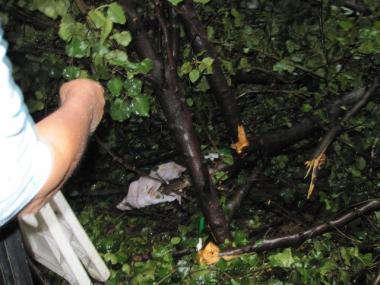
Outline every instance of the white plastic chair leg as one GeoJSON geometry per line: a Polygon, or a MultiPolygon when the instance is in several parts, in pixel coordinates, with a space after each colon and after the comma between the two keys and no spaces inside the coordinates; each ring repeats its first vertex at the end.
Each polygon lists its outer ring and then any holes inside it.
{"type": "Polygon", "coordinates": [[[90,240],[61,192],[59,191],[37,214],[33,215],[25,216],[20,219],[20,227],[23,233],[25,242],[30,251],[33,258],[68,281],[71,285],[83,285],[92,284],[84,268],[85,267],[90,275],[96,280],[104,282],[111,276],[109,271],[90,240]]]}

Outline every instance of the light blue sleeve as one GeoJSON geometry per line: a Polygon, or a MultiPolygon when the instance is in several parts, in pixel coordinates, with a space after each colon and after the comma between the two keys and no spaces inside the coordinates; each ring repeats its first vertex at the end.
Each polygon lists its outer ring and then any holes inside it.
{"type": "Polygon", "coordinates": [[[6,56],[7,44],[3,37],[3,31],[0,25],[0,227],[16,215],[38,192],[46,181],[50,173],[52,166],[52,154],[48,146],[38,139],[36,132],[34,123],[24,103],[21,91],[14,81],[12,75],[10,62],[6,56]]]}

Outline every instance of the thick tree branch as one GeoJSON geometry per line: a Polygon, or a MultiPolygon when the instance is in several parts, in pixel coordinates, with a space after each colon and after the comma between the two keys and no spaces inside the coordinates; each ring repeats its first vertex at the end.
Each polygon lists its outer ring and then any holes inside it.
{"type": "Polygon", "coordinates": [[[235,143],[239,140],[238,131],[238,125],[242,125],[240,118],[235,96],[229,86],[225,77],[216,53],[213,46],[208,39],[206,30],[203,24],[200,20],[193,4],[192,1],[185,0],[183,5],[178,6],[177,10],[183,21],[185,30],[193,48],[196,53],[204,52],[204,55],[214,59],[213,66],[213,73],[207,77],[208,81],[219,104],[223,112],[225,123],[228,128],[230,136],[235,143]]]}
{"type": "MultiPolygon", "coordinates": [[[[283,128],[272,131],[260,137],[254,138],[248,150],[250,152],[264,156],[273,156],[277,154],[287,147],[311,135],[315,132],[320,130],[321,126],[315,123],[318,118],[304,118],[298,123],[294,124],[291,128],[287,129],[283,128]]],[[[326,108],[329,115],[332,119],[336,118],[341,115],[343,111],[342,106],[349,106],[355,103],[359,104],[360,100],[364,97],[365,88],[360,88],[345,95],[330,104],[328,104],[326,108]]],[[[231,219],[236,210],[240,207],[240,205],[248,191],[252,188],[254,181],[255,171],[251,175],[252,181],[238,190],[234,196],[230,200],[227,205],[230,212],[229,215],[229,219],[231,219]]]]}
{"type": "Polygon", "coordinates": [[[141,57],[151,59],[153,63],[153,67],[151,73],[153,81],[152,82],[155,88],[161,88],[164,83],[164,76],[162,59],[157,56],[154,48],[152,45],[150,40],[140,19],[134,6],[133,1],[129,0],[120,1],[124,6],[129,19],[128,22],[128,28],[132,33],[134,37],[132,42],[141,57]]]}
{"type": "Polygon", "coordinates": [[[137,50],[141,58],[150,58],[153,62],[153,69],[152,74],[155,81],[154,91],[166,116],[169,126],[175,138],[176,145],[185,158],[186,162],[200,207],[205,216],[215,240],[219,243],[223,243],[226,239],[230,239],[230,234],[226,220],[218,199],[217,193],[212,183],[206,166],[203,162],[203,156],[201,152],[200,145],[192,124],[192,117],[188,108],[180,98],[177,77],[175,59],[172,49],[173,45],[170,41],[175,38],[170,36],[168,22],[165,17],[163,11],[161,10],[163,6],[161,1],[156,0],[156,13],[164,36],[163,41],[166,59],[164,65],[163,60],[158,57],[154,51],[131,0],[122,0],[123,4],[130,19],[129,23],[129,28],[132,32],[137,46],[137,50]]]}
{"type": "Polygon", "coordinates": [[[267,239],[261,240],[254,244],[221,252],[219,256],[240,255],[246,253],[257,252],[261,252],[276,249],[290,247],[296,247],[300,245],[307,240],[317,236],[341,227],[347,224],[357,218],[371,213],[380,210],[380,199],[376,199],[378,200],[373,200],[358,208],[353,209],[347,213],[337,218],[322,224],[300,232],[295,234],[285,236],[271,239],[267,239]]]}
{"type": "MultiPolygon", "coordinates": [[[[247,150],[248,153],[259,154],[266,156],[272,156],[277,154],[285,148],[290,146],[299,141],[310,136],[315,132],[321,130],[321,125],[317,124],[319,118],[309,117],[303,117],[299,122],[295,122],[291,128],[279,128],[257,137],[252,138],[250,145],[247,150]]],[[[363,96],[365,89],[362,87],[343,96],[334,102],[327,104],[326,109],[328,114],[331,119],[334,119],[342,115],[343,111],[342,107],[347,107],[359,101],[363,96]]]]}

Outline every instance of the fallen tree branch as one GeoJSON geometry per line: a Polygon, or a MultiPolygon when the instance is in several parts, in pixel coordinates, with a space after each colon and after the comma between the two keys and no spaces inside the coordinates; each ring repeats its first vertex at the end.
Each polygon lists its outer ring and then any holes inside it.
{"type": "MultiPolygon", "coordinates": [[[[317,117],[303,117],[297,122],[295,122],[291,128],[279,128],[257,137],[253,137],[250,146],[245,150],[249,153],[258,154],[269,157],[278,154],[281,150],[294,144],[311,135],[316,131],[321,130],[322,126],[316,122],[319,121],[317,117]]],[[[333,119],[339,117],[343,112],[342,107],[346,107],[356,103],[362,98],[365,91],[363,87],[346,94],[337,100],[326,105],[326,109],[329,117],[333,119]]]]}
{"type": "Polygon", "coordinates": [[[258,179],[259,172],[259,168],[255,168],[249,178],[245,186],[238,190],[231,200],[229,200],[226,207],[227,209],[227,217],[229,221],[231,220],[236,212],[239,208],[243,199],[257,181],[258,179]]]}
{"type": "Polygon", "coordinates": [[[238,255],[255,252],[257,253],[270,250],[289,247],[296,247],[300,245],[307,240],[317,236],[341,227],[347,224],[357,218],[370,213],[380,210],[380,199],[370,201],[363,206],[356,208],[356,207],[347,213],[335,219],[295,234],[285,236],[271,239],[260,240],[254,244],[238,248],[223,251],[218,255],[223,256],[238,255]]]}
{"type": "Polygon", "coordinates": [[[380,85],[377,79],[374,82],[363,95],[361,99],[348,111],[339,122],[333,124],[325,135],[321,142],[317,147],[312,156],[305,164],[308,169],[305,179],[310,173],[311,177],[310,184],[307,197],[309,198],[312,193],[315,187],[315,183],[317,178],[318,172],[321,166],[325,161],[326,156],[325,154],[327,149],[331,144],[339,133],[343,130],[343,123],[356,114],[362,107],[366,105],[370,98],[378,89],[380,85]]]}
{"type": "Polygon", "coordinates": [[[373,285],[380,285],[380,266],[379,264],[379,268],[377,274],[377,275],[372,284],[373,285]]]}

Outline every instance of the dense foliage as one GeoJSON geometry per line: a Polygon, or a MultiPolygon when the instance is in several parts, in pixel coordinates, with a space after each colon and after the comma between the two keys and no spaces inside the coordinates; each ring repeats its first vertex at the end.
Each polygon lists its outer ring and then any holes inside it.
{"type": "MultiPolygon", "coordinates": [[[[208,80],[216,60],[203,52],[195,52],[183,24],[179,19],[179,56],[176,64],[181,99],[192,112],[193,125],[198,136],[203,154],[216,153],[220,158],[207,164],[241,165],[237,170],[232,167],[217,171],[212,175],[223,209],[236,191],[246,185],[253,170],[259,168],[259,174],[231,223],[232,240],[223,247],[237,247],[259,242],[264,238],[288,235],[328,221],[337,216],[379,196],[380,117],[379,96],[374,96],[354,115],[341,122],[339,116],[332,116],[328,108],[345,94],[373,84],[379,75],[380,57],[380,4],[378,0],[346,1],[308,0],[304,1],[244,0],[240,1],[194,0],[209,40],[215,48],[229,86],[234,92],[247,135],[253,144],[275,129],[288,130],[307,117],[314,124],[307,136],[272,153],[266,150],[247,152],[241,159],[233,153],[222,110],[218,107],[208,80]],[[326,159],[316,179],[316,188],[310,199],[305,199],[310,180],[305,178],[304,162],[311,159],[316,148],[329,129],[342,122],[342,128],[326,151],[326,159]]],[[[157,163],[173,160],[184,165],[185,161],[169,128],[173,122],[168,122],[155,94],[157,86],[152,81],[153,59],[140,57],[133,34],[128,25],[136,19],[129,18],[123,1],[15,0],[0,2],[0,15],[7,40],[10,44],[9,55],[14,65],[15,78],[23,90],[29,109],[37,121],[56,108],[58,87],[63,81],[83,77],[98,79],[106,89],[107,103],[106,115],[97,133],[97,139],[90,140],[89,149],[80,168],[65,188],[69,200],[94,243],[113,272],[108,284],[368,284],[376,277],[379,250],[380,217],[378,212],[371,213],[332,231],[308,240],[296,248],[280,248],[260,253],[245,254],[230,261],[221,260],[215,265],[198,265],[194,251],[199,239],[210,239],[208,231],[202,229],[203,214],[196,201],[193,189],[188,189],[181,205],[172,203],[129,212],[120,212],[114,207],[126,193],[130,182],[137,177],[132,167],[146,172],[157,163]],[[182,249],[193,249],[182,254],[182,249]]],[[[136,1],[138,15],[142,21],[155,51],[165,59],[163,29],[157,17],[157,3],[161,3],[167,11],[176,11],[186,0],[136,1]]],[[[349,110],[351,106],[339,106],[341,112],[349,110]]]]}

